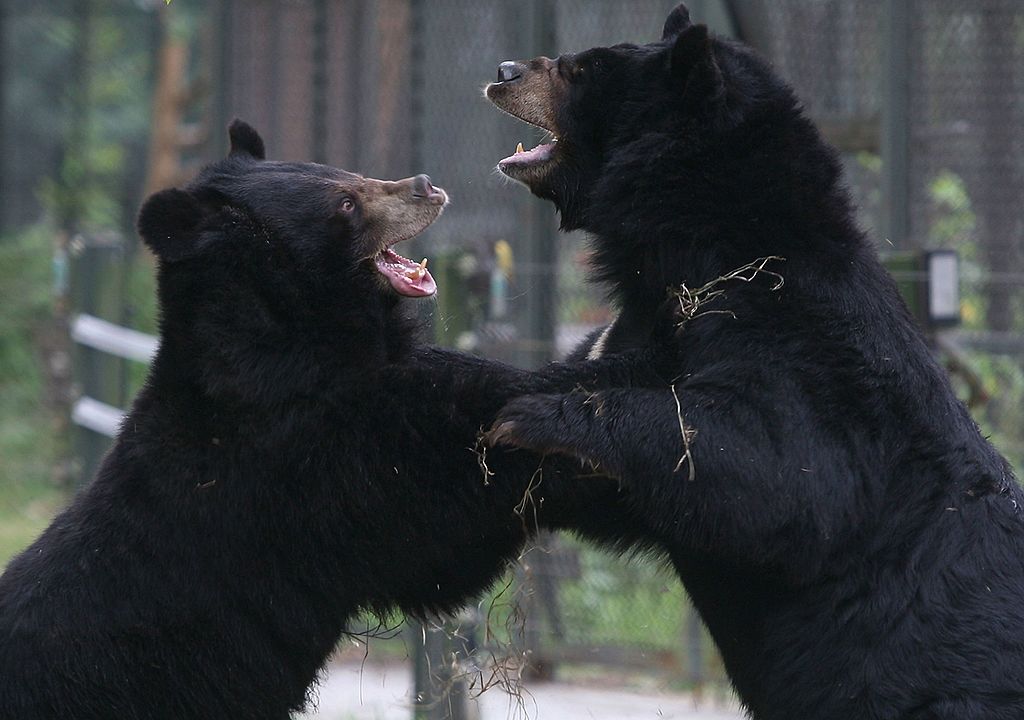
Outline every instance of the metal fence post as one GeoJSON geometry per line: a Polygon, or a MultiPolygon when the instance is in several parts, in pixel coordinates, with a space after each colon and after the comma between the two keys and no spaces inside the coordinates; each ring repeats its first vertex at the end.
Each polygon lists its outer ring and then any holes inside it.
{"type": "MultiPolygon", "coordinates": [[[[558,233],[550,203],[533,200],[526,207],[527,219],[516,265],[527,279],[527,290],[521,306],[523,315],[520,324],[523,337],[517,362],[528,368],[536,368],[554,359],[558,316],[558,233]]],[[[531,0],[524,13],[525,31],[528,47],[527,57],[558,52],[558,35],[556,9],[552,0],[531,0]]],[[[553,662],[544,659],[538,604],[529,592],[523,596],[531,598],[524,606],[525,624],[523,655],[527,664],[524,674],[537,678],[550,678],[555,670],[553,662]]],[[[550,559],[545,552],[530,553],[530,570],[517,572],[517,583],[532,583],[535,592],[538,582],[553,582],[550,571],[550,559]]],[[[551,595],[558,593],[556,586],[548,589],[551,595]]]]}
{"type": "MultiPolygon", "coordinates": [[[[520,325],[523,338],[517,362],[528,368],[535,368],[554,359],[555,337],[558,312],[557,302],[558,262],[557,244],[558,240],[554,214],[549,203],[534,200],[526,205],[527,220],[516,264],[522,275],[527,277],[527,291],[521,302],[522,313],[520,325]]],[[[522,16],[527,24],[525,35],[528,40],[528,57],[555,52],[558,46],[555,8],[552,0],[531,0],[522,16]]]]}
{"type": "Polygon", "coordinates": [[[694,696],[699,697],[702,692],[705,681],[704,670],[703,643],[703,635],[700,617],[694,606],[691,603],[688,607],[688,613],[685,627],[689,677],[690,682],[694,696]]]}
{"type": "Polygon", "coordinates": [[[906,249],[910,231],[910,181],[908,121],[909,115],[909,83],[910,59],[909,55],[910,9],[906,0],[887,0],[883,15],[885,61],[883,72],[882,136],[881,140],[882,168],[882,234],[898,249],[906,249]]]}
{"type": "MultiPolygon", "coordinates": [[[[414,664],[414,698],[413,717],[417,720],[466,720],[469,716],[467,706],[468,693],[464,679],[454,676],[452,664],[453,652],[451,623],[443,623],[440,627],[421,621],[409,625],[416,636],[411,644],[414,664]]],[[[410,0],[410,71],[414,77],[411,87],[410,109],[413,119],[409,127],[411,135],[411,162],[415,172],[422,172],[421,150],[427,134],[422,126],[424,114],[423,109],[426,100],[422,93],[424,15],[428,11],[425,0],[410,0]]],[[[434,256],[434,271],[439,280],[438,305],[444,307],[464,297],[466,288],[459,286],[460,279],[454,269],[457,255],[434,256]]],[[[444,327],[432,327],[436,341],[453,341],[458,333],[447,334],[444,327]]],[[[359,132],[363,126],[362,119],[357,112],[354,119],[355,137],[360,138],[359,132]]],[[[365,153],[360,153],[359,143],[355,143],[354,152],[358,164],[360,158],[365,159],[365,153]]],[[[362,32],[362,13],[358,13],[357,36],[362,32]]],[[[353,92],[361,94],[362,90],[357,82],[353,86],[353,92]]]]}
{"type": "Polygon", "coordinates": [[[314,162],[327,163],[327,76],[328,12],[327,0],[314,0],[312,37],[313,43],[312,55],[313,67],[313,91],[311,116],[312,130],[312,158],[314,162]]]}

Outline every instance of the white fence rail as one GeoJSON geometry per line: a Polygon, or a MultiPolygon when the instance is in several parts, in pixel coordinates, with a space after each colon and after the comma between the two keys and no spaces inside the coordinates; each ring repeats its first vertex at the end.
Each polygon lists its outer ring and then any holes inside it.
{"type": "Polygon", "coordinates": [[[158,338],[144,333],[117,325],[88,314],[78,314],[72,322],[70,333],[73,341],[97,350],[123,358],[145,363],[150,362],[155,354],[158,346],[158,338]]]}
{"type": "Polygon", "coordinates": [[[71,419],[77,425],[95,432],[112,438],[116,436],[124,419],[125,414],[121,409],[83,395],[75,401],[71,409],[71,419]]]}
{"type": "MultiPolygon", "coordinates": [[[[88,314],[78,314],[71,323],[70,334],[73,341],[81,345],[118,357],[148,364],[155,356],[158,346],[158,338],[144,333],[117,325],[88,314]]],[[[111,438],[117,435],[125,415],[123,410],[83,394],[74,402],[71,412],[72,422],[79,426],[111,438]]]]}

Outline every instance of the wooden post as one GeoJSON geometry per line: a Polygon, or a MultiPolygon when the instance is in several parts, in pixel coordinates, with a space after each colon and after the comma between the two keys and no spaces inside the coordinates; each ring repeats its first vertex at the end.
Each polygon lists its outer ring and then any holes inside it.
{"type": "MultiPolygon", "coordinates": [[[[77,235],[70,241],[70,281],[71,315],[82,313],[116,319],[120,317],[120,306],[124,242],[119,234],[109,233],[102,235],[77,235]]],[[[74,395],[84,395],[121,408],[126,401],[123,384],[124,374],[121,364],[126,362],[90,348],[76,345],[72,352],[74,395]]],[[[111,440],[103,435],[81,427],[73,429],[72,451],[76,459],[78,485],[84,484],[91,480],[111,440]]]]}
{"type": "Polygon", "coordinates": [[[467,708],[467,689],[464,681],[453,672],[454,647],[449,626],[423,622],[419,622],[409,626],[415,634],[413,642],[415,692],[414,703],[414,720],[466,720],[469,716],[467,708]]]}

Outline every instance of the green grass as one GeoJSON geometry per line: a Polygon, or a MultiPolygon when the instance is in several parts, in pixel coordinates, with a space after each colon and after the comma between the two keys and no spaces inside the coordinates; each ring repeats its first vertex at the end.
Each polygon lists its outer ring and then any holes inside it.
{"type": "MultiPolygon", "coordinates": [[[[131,266],[126,276],[126,301],[130,310],[130,319],[129,324],[133,329],[153,335],[158,335],[155,271],[155,264],[149,252],[140,247],[133,253],[131,266]]],[[[129,401],[140,390],[148,373],[148,366],[142,363],[132,362],[128,364],[128,393],[129,401]]]]}
{"type": "MultiPolygon", "coordinates": [[[[572,537],[561,535],[558,546],[578,553],[581,576],[558,581],[556,607],[564,638],[556,638],[548,607],[539,607],[544,602],[534,579],[520,585],[521,570],[503,578],[477,602],[479,624],[476,638],[483,646],[477,660],[485,665],[516,658],[525,638],[522,611],[532,606],[540,632],[540,651],[558,655],[560,649],[591,648],[595,654],[605,650],[612,655],[594,654],[592,663],[582,659],[558,662],[556,677],[577,681],[642,685],[653,680],[676,690],[692,690],[688,622],[694,611],[675,573],[659,561],[621,558],[592,548],[572,537]],[[617,665],[619,648],[638,661],[638,665],[617,665]]],[[[372,662],[404,661],[416,654],[417,625],[401,625],[401,632],[388,631],[369,639],[367,648],[358,640],[341,642],[338,653],[349,661],[360,661],[365,653],[372,662]]],[[[700,628],[701,662],[705,690],[725,692],[727,683],[718,653],[706,630],[700,628]]],[[[460,619],[446,623],[448,634],[458,637],[467,631],[460,619]]],[[[376,620],[352,622],[350,629],[357,632],[376,626],[376,620]]],[[[388,628],[399,627],[397,618],[387,623],[388,628]]]]}
{"type": "Polygon", "coordinates": [[[11,558],[22,550],[44,530],[56,512],[63,504],[65,497],[63,493],[52,491],[40,491],[35,493],[35,497],[22,505],[13,505],[0,513],[0,570],[4,567],[11,558]]]}
{"type": "MultiPolygon", "coordinates": [[[[45,224],[39,224],[0,241],[0,568],[44,529],[56,511],[66,502],[69,491],[62,482],[58,466],[68,453],[68,429],[58,410],[45,404],[45,380],[40,341],[48,332],[53,337],[53,260],[56,232],[45,224]]],[[[132,325],[146,332],[155,332],[155,306],[152,262],[147,254],[139,251],[128,276],[128,301],[133,308],[132,325]]],[[[144,365],[131,362],[129,384],[132,394],[140,387],[147,371],[144,365]]]]}
{"type": "Polygon", "coordinates": [[[28,544],[41,530],[64,501],[65,494],[54,482],[54,463],[63,446],[53,413],[44,405],[42,359],[37,350],[37,339],[51,316],[51,267],[54,235],[49,228],[40,225],[0,242],[0,567],[5,566],[10,556],[28,544]]]}

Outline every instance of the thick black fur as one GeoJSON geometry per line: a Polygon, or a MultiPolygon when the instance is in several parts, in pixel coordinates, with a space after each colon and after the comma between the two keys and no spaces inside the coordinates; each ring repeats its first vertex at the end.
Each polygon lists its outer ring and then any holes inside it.
{"type": "MultiPolygon", "coordinates": [[[[721,651],[729,676],[752,717],[762,720],[1008,720],[1024,718],[1024,497],[1006,461],[987,443],[954,393],[871,246],[855,223],[837,157],[802,111],[792,91],[751,50],[692,25],[682,8],[669,17],[662,42],[594,49],[553,61],[569,84],[556,111],[559,165],[530,189],[558,205],[564,227],[588,230],[596,246],[596,276],[610,283],[621,313],[603,341],[605,353],[643,345],[667,289],[696,288],[761,257],[780,256],[765,267],[785,277],[783,288],[769,275],[721,284],[726,293],[682,325],[678,338],[680,359],[668,381],[635,387],[521,397],[505,407],[492,435],[496,442],[586,459],[624,483],[625,524],[664,545],[721,651]]],[[[615,538],[620,526],[590,533],[615,538]]]]}
{"type": "MultiPolygon", "coordinates": [[[[359,177],[322,165],[263,161],[263,143],[252,128],[237,122],[232,128],[232,152],[184,189],[156,193],[140,212],[140,233],[158,257],[161,346],[147,381],[96,477],[0,578],[0,717],[22,720],[283,719],[298,708],[349,618],[361,610],[421,614],[451,610],[489,586],[536,527],[526,490],[537,460],[493,451],[489,461],[508,481],[487,484],[473,447],[481,427],[514,395],[540,390],[565,391],[574,386],[581,370],[555,366],[543,377],[414,344],[415,326],[367,257],[361,204],[343,217],[338,204],[359,177]]],[[[622,383],[614,361],[590,365],[595,382],[622,383]]],[[[615,483],[588,485],[598,507],[614,507],[615,483]]],[[[557,523],[558,503],[554,497],[545,512],[557,523]]],[[[545,478],[554,487],[557,468],[545,478]]]]}

